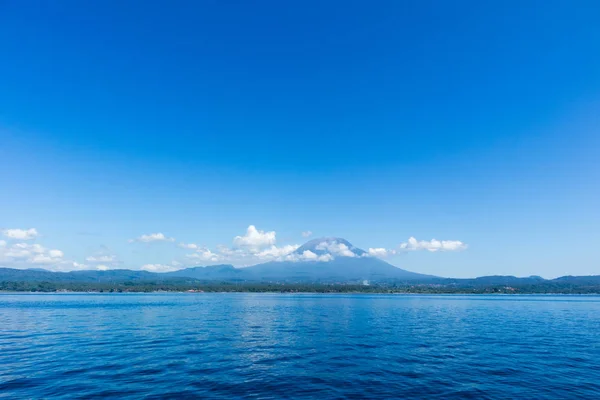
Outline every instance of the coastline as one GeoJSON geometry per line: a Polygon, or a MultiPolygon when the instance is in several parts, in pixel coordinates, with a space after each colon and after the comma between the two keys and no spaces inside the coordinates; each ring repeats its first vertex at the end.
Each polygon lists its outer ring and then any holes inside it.
{"type": "Polygon", "coordinates": [[[581,293],[555,292],[547,292],[543,293],[535,292],[502,293],[498,292],[422,292],[396,291],[333,291],[329,292],[319,291],[199,291],[195,292],[181,291],[105,291],[14,291],[0,290],[0,295],[15,295],[19,294],[36,295],[142,295],[171,294],[194,295],[219,294],[262,294],[285,295],[350,295],[389,295],[422,296],[490,296],[506,297],[529,296],[578,296],[595,297],[600,296],[600,292],[581,293]]]}

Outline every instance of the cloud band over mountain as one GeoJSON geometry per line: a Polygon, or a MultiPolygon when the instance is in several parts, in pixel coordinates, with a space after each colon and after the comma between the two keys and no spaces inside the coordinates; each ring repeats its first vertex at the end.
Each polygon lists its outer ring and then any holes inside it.
{"type": "MultiPolygon", "coordinates": [[[[160,260],[147,257],[147,262],[130,268],[159,272],[173,271],[193,265],[206,265],[218,263],[230,263],[241,267],[270,261],[289,262],[330,262],[339,258],[358,258],[365,257],[388,258],[403,252],[424,250],[430,252],[442,252],[461,251],[467,249],[467,245],[459,240],[421,240],[411,237],[405,242],[400,243],[396,248],[372,247],[365,251],[355,247],[342,238],[328,238],[314,239],[302,245],[296,244],[278,244],[277,232],[260,230],[255,225],[249,225],[244,234],[232,237],[231,246],[219,245],[212,249],[206,246],[191,242],[181,242],[175,245],[176,239],[160,232],[141,235],[127,242],[132,243],[141,243],[149,245],[156,243],[173,244],[166,247],[160,246],[156,247],[160,260]],[[165,262],[163,254],[169,254],[171,259],[165,262]],[[181,254],[181,250],[188,251],[181,254]]],[[[1,231],[4,239],[0,240],[0,266],[16,268],[29,268],[39,266],[56,271],[66,271],[86,269],[106,270],[129,266],[104,246],[100,251],[86,256],[82,263],[67,256],[60,250],[47,248],[37,243],[27,243],[40,237],[36,228],[27,229],[5,229],[1,231]]],[[[305,237],[313,232],[305,231],[300,236],[305,237]]]]}

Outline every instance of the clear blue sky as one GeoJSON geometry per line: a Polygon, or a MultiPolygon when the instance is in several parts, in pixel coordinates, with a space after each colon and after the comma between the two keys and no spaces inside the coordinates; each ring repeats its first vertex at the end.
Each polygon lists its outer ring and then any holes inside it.
{"type": "Polygon", "coordinates": [[[600,4],[596,1],[333,1],[251,2],[229,1],[4,1],[0,2],[0,223],[4,233],[0,264],[17,267],[39,266],[57,269],[126,267],[162,270],[193,264],[208,265],[211,258],[244,266],[257,260],[226,255],[236,248],[233,237],[245,234],[249,224],[257,227],[259,241],[275,230],[277,241],[263,240],[260,247],[302,244],[302,232],[312,231],[311,237],[340,235],[359,247],[398,250],[386,258],[390,263],[417,272],[462,277],[495,274],[531,275],[600,274],[600,4]],[[411,236],[420,241],[460,241],[464,246],[446,251],[400,250],[411,236]],[[176,241],[147,239],[128,241],[156,232],[176,241]],[[190,250],[177,245],[197,243],[196,259],[186,257],[190,250]],[[27,254],[14,254],[18,243],[27,254]],[[35,233],[9,230],[35,228],[35,233]]]}

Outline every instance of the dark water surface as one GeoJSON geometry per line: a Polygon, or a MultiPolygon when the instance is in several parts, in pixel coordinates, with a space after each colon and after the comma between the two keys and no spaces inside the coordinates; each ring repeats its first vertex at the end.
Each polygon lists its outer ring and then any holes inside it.
{"type": "Polygon", "coordinates": [[[60,295],[0,294],[0,398],[310,398],[554,398],[600,398],[600,298],[579,296],[489,296],[317,295],[231,294],[178,294],[60,295]]]}

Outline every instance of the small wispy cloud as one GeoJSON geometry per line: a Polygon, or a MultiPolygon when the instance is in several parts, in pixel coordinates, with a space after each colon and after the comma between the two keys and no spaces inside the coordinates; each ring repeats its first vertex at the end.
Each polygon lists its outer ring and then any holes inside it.
{"type": "Polygon", "coordinates": [[[223,260],[224,257],[222,255],[214,253],[210,249],[206,248],[198,248],[195,252],[187,255],[186,256],[188,259],[198,261],[206,261],[217,262],[223,260]]]}
{"type": "Polygon", "coordinates": [[[119,267],[122,263],[118,256],[109,248],[107,246],[101,245],[99,250],[85,258],[85,262],[94,268],[100,270],[104,270],[119,267]]]}
{"type": "Polygon", "coordinates": [[[151,272],[170,272],[178,270],[178,268],[172,265],[162,264],[145,264],[139,269],[151,272]]]}
{"type": "Polygon", "coordinates": [[[429,241],[424,240],[420,240],[420,241],[413,237],[410,237],[407,242],[401,243],[399,247],[401,250],[408,251],[413,251],[424,250],[432,252],[445,251],[461,251],[466,249],[467,245],[461,241],[455,240],[439,240],[433,239],[429,241]]]}
{"type": "Polygon", "coordinates": [[[116,261],[116,256],[114,255],[99,255],[97,256],[89,256],[84,259],[88,262],[95,263],[110,263],[116,261]]]}
{"type": "Polygon", "coordinates": [[[201,247],[194,243],[187,243],[189,244],[184,243],[180,243],[179,242],[178,247],[186,249],[190,249],[194,250],[200,248],[198,247],[201,247]]]}
{"type": "Polygon", "coordinates": [[[175,238],[166,236],[162,233],[158,233],[144,234],[137,238],[129,240],[129,243],[142,242],[140,243],[162,242],[174,242],[175,238]]]}
{"type": "Polygon", "coordinates": [[[76,233],[76,234],[80,236],[101,236],[101,234],[97,232],[85,231],[80,231],[76,233]]]}
{"type": "Polygon", "coordinates": [[[380,248],[369,248],[367,253],[371,256],[375,257],[384,258],[397,253],[396,252],[396,251],[392,249],[380,248]]]}

